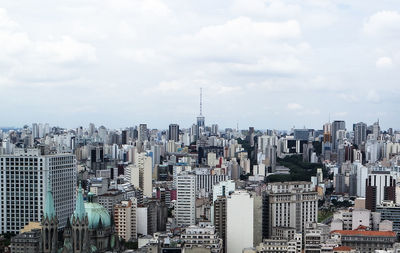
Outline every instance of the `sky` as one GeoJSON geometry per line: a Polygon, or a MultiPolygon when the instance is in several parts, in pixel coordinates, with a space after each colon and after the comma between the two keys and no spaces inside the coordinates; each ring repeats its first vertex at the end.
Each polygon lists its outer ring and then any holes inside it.
{"type": "Polygon", "coordinates": [[[34,122],[43,122],[66,127],[87,126],[89,122],[116,128],[146,123],[152,128],[167,128],[170,123],[177,123],[184,127],[191,127],[199,113],[199,89],[203,88],[203,112],[207,126],[217,122],[221,127],[246,128],[253,126],[259,129],[321,128],[330,119],[345,120],[349,129],[352,123],[361,121],[371,124],[379,118],[382,128],[400,129],[400,2],[381,0],[204,0],[200,1],[180,0],[24,0],[12,1],[0,0],[0,126],[20,126],[34,122]]]}

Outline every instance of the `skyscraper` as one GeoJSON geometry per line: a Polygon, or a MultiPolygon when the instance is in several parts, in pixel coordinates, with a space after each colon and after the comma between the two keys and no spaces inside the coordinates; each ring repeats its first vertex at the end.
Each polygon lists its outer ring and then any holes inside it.
{"type": "Polygon", "coordinates": [[[362,144],[362,143],[366,141],[366,139],[367,133],[366,135],[367,126],[365,123],[361,122],[357,123],[356,123],[354,127],[354,144],[356,144],[358,146],[362,144]]]}
{"type": "Polygon", "coordinates": [[[213,208],[214,225],[217,232],[218,232],[219,236],[223,241],[223,251],[226,252],[226,205],[227,197],[224,195],[220,196],[218,196],[218,198],[214,201],[213,208]]]}
{"type": "Polygon", "coordinates": [[[185,171],[184,171],[179,175],[177,177],[177,191],[176,214],[176,219],[178,226],[187,226],[194,225],[196,222],[195,217],[196,219],[196,207],[195,203],[196,199],[196,176],[185,171]]]}
{"type": "Polygon", "coordinates": [[[331,128],[332,130],[332,134],[331,132],[332,138],[332,149],[335,153],[336,152],[338,147],[337,140],[338,140],[337,131],[341,130],[345,130],[345,121],[337,120],[335,120],[332,124],[331,128]]]}
{"type": "Polygon", "coordinates": [[[45,207],[45,198],[47,190],[47,185],[46,180],[50,179],[54,201],[54,206],[59,222],[59,228],[63,228],[74,209],[76,178],[77,167],[75,156],[71,154],[63,154],[45,155],[38,149],[15,149],[14,154],[0,156],[0,234],[9,232],[14,233],[18,233],[27,224],[32,221],[41,221],[41,216],[45,207]]]}
{"type": "Polygon", "coordinates": [[[148,133],[147,124],[141,124],[139,125],[138,136],[138,140],[142,142],[146,141],[147,139],[148,141],[148,133]]]}
{"type": "Polygon", "coordinates": [[[169,127],[168,136],[168,140],[173,140],[174,142],[178,142],[179,140],[179,125],[177,124],[170,124],[169,127]]]}

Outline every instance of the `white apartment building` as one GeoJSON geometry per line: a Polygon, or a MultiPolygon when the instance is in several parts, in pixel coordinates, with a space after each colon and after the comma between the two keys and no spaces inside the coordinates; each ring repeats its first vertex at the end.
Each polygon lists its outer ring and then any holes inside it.
{"type": "Polygon", "coordinates": [[[63,228],[74,210],[75,201],[76,177],[77,168],[75,156],[71,154],[60,154],[42,155],[40,149],[15,149],[13,154],[0,156],[0,234],[9,232],[14,233],[18,233],[27,224],[32,221],[41,221],[41,216],[43,211],[48,181],[52,186],[55,208],[59,222],[59,228],[63,228]]]}
{"type": "Polygon", "coordinates": [[[229,196],[228,195],[227,202],[226,233],[227,243],[226,241],[227,252],[232,253],[241,253],[244,248],[252,247],[254,238],[253,232],[254,216],[254,200],[248,192],[244,191],[236,191],[229,196]]]}
{"type": "Polygon", "coordinates": [[[195,203],[196,199],[196,176],[192,174],[186,172],[182,172],[181,174],[177,176],[177,197],[175,215],[178,226],[187,226],[194,225],[196,221],[196,207],[195,203]]]}

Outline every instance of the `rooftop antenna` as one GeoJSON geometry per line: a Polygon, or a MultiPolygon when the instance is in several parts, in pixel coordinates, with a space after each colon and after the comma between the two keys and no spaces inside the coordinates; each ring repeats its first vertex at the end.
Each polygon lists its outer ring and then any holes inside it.
{"type": "Polygon", "coordinates": [[[202,88],[200,88],[200,116],[202,116],[202,88]]]}

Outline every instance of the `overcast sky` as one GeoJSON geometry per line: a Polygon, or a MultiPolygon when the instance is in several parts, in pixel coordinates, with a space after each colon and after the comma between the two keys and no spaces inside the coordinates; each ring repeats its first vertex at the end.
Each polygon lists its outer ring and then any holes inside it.
{"type": "Polygon", "coordinates": [[[0,0],[0,78],[1,126],[21,126],[26,123],[42,122],[69,127],[74,127],[92,122],[110,127],[124,127],[146,122],[150,127],[167,128],[169,123],[177,123],[184,127],[191,126],[199,112],[199,88],[203,87],[204,106],[203,111],[207,124],[217,123],[222,127],[241,127],[254,126],[259,129],[289,129],[294,126],[300,127],[320,128],[329,118],[346,120],[348,129],[353,122],[363,121],[371,125],[378,117],[383,128],[400,128],[400,1],[368,0],[203,0],[199,1],[179,0],[42,0],[38,1],[26,0],[11,1],[0,0]]]}

